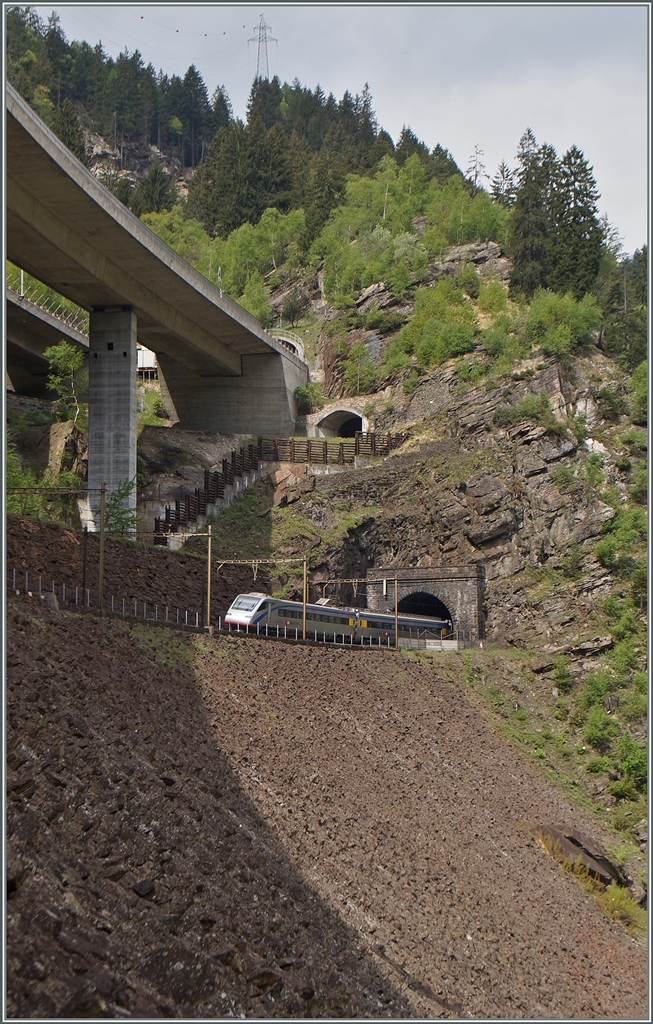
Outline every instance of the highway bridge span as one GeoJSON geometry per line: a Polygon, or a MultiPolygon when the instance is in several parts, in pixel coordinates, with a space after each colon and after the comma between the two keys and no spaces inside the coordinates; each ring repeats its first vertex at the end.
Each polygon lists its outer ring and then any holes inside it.
{"type": "Polygon", "coordinates": [[[308,380],[308,367],[303,360],[263,330],[257,320],[179,257],[94,178],[37,116],[10,85],[6,86],[7,207],[6,212],[7,256],[12,262],[91,313],[89,345],[89,488],[105,482],[110,490],[136,474],[136,342],[156,353],[162,377],[182,427],[218,431],[293,434],[297,412],[293,390],[308,380]]]}

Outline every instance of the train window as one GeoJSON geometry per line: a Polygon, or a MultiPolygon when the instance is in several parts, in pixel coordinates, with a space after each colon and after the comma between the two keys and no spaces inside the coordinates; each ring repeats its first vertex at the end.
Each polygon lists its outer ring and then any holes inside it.
{"type": "Polygon", "coordinates": [[[232,607],[235,609],[240,609],[249,611],[253,610],[260,600],[260,597],[239,596],[233,603],[232,607]]]}

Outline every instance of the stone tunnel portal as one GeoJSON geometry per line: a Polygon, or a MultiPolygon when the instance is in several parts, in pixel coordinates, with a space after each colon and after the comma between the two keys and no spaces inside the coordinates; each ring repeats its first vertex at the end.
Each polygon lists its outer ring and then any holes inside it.
{"type": "Polygon", "coordinates": [[[339,409],[328,414],[316,425],[321,436],[332,437],[353,438],[357,432],[366,431],[368,427],[366,418],[353,410],[345,409],[339,409]]]}
{"type": "Polygon", "coordinates": [[[418,591],[410,594],[401,599],[398,603],[398,613],[428,616],[432,618],[441,619],[452,621],[452,617],[451,613],[444,603],[432,594],[422,591],[418,591]]]}

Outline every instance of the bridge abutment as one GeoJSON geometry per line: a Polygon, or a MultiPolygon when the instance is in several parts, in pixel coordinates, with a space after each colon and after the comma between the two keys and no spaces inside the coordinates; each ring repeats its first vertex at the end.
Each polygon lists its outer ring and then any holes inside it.
{"type": "Polygon", "coordinates": [[[297,386],[308,381],[308,366],[291,353],[271,353],[242,355],[241,374],[237,376],[203,375],[185,366],[162,353],[156,353],[162,392],[166,389],[181,426],[185,429],[197,429],[230,433],[294,435],[297,428],[297,403],[294,393],[297,386]]]}
{"type": "MultiPolygon", "coordinates": [[[[99,517],[91,511],[100,504],[99,489],[104,482],[109,496],[122,483],[136,479],[137,439],[136,434],[137,418],[136,399],[137,377],[137,356],[136,352],[137,320],[135,313],[128,307],[95,310],[90,316],[89,359],[89,434],[88,467],[89,507],[82,516],[91,531],[99,529],[99,517]]],[[[125,507],[136,509],[136,488],[125,501],[125,507]]]]}

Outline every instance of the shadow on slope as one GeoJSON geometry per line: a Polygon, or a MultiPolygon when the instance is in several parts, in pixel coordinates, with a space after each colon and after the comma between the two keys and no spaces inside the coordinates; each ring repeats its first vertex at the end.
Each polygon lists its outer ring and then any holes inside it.
{"type": "Polygon", "coordinates": [[[408,1004],[359,946],[352,931],[316,894],[242,788],[209,723],[185,639],[168,631],[49,612],[23,597],[10,600],[8,648],[8,850],[7,988],[9,1017],[223,1017],[400,1017],[410,1015],[408,1004]]]}

